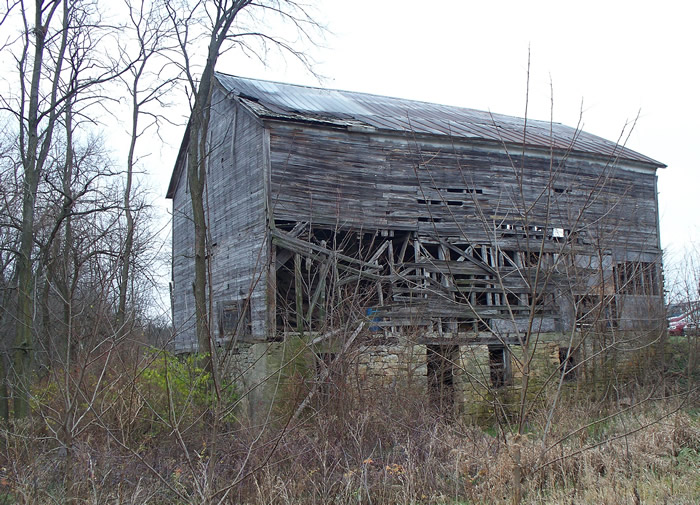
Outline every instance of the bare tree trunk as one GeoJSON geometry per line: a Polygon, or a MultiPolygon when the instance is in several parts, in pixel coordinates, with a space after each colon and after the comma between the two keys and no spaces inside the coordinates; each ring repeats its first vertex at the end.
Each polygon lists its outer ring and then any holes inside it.
{"type": "Polygon", "coordinates": [[[133,289],[134,263],[136,257],[140,252],[135,241],[136,227],[140,212],[139,203],[134,194],[136,181],[134,175],[138,162],[137,146],[142,135],[153,126],[157,126],[162,117],[152,110],[143,110],[153,103],[158,102],[174,87],[175,77],[166,75],[165,67],[161,67],[155,75],[150,72],[157,57],[172,43],[172,29],[168,25],[162,3],[134,3],[129,0],[123,0],[129,12],[129,23],[130,36],[136,43],[135,55],[125,50],[120,59],[126,69],[127,76],[121,78],[128,92],[131,103],[131,122],[129,146],[126,162],[126,177],[123,198],[123,207],[126,227],[119,262],[117,325],[118,331],[123,335],[128,332],[134,316],[128,314],[129,292],[133,289]]]}
{"type": "MultiPolygon", "coordinates": [[[[53,15],[61,3],[59,0],[53,0],[45,7],[43,0],[35,0],[35,20],[33,32],[35,39],[28,107],[22,102],[22,111],[27,117],[27,125],[20,125],[20,143],[24,173],[24,179],[22,213],[22,227],[17,267],[18,280],[17,291],[17,316],[13,365],[13,383],[14,413],[17,418],[25,417],[29,412],[29,390],[34,349],[33,334],[33,303],[34,281],[32,256],[34,241],[35,204],[40,175],[47,156],[57,115],[56,106],[56,93],[58,88],[60,71],[66,46],[68,17],[66,1],[63,1],[64,11],[64,28],[57,58],[52,87],[51,103],[46,128],[40,139],[39,132],[40,119],[39,109],[40,87],[47,30],[53,15]],[[46,11],[46,20],[41,18],[46,11]]],[[[29,50],[29,41],[27,36],[21,69],[23,72],[29,50]]]]}
{"type": "Polygon", "coordinates": [[[17,312],[16,331],[13,362],[13,381],[14,413],[17,418],[25,417],[29,412],[29,400],[28,393],[31,371],[33,351],[33,316],[32,311],[34,282],[31,256],[33,247],[34,203],[36,195],[38,178],[32,169],[25,172],[25,183],[23,199],[22,227],[18,268],[17,312]]]}
{"type": "MultiPolygon", "coordinates": [[[[209,109],[214,77],[214,71],[222,46],[227,39],[231,27],[238,13],[250,4],[250,0],[235,0],[230,4],[217,2],[209,39],[206,62],[198,84],[189,65],[186,30],[180,33],[179,40],[185,59],[185,68],[186,76],[192,90],[196,90],[194,94],[194,101],[189,124],[189,144],[187,161],[187,180],[190,187],[191,204],[193,213],[195,278],[193,288],[196,316],[196,334],[199,353],[209,353],[204,363],[210,371],[213,350],[207,301],[207,226],[204,195],[206,182],[207,144],[209,120],[209,109]]],[[[168,5],[169,12],[173,21],[178,19],[174,6],[168,5]]]]}
{"type": "Polygon", "coordinates": [[[520,505],[522,498],[522,472],[521,449],[521,436],[519,433],[512,442],[513,445],[511,449],[511,456],[513,463],[512,481],[513,489],[512,501],[513,505],[520,505]]]}
{"type": "Polygon", "coordinates": [[[5,351],[0,356],[0,420],[9,421],[9,393],[7,383],[8,377],[6,364],[7,358],[5,351]]]}
{"type": "Polygon", "coordinates": [[[210,351],[208,328],[208,318],[206,288],[207,282],[207,225],[204,205],[204,187],[206,183],[206,171],[204,167],[206,160],[200,158],[199,153],[200,136],[207,137],[201,122],[201,115],[198,111],[199,107],[195,104],[190,125],[190,146],[188,154],[188,182],[190,186],[190,190],[194,229],[194,250],[195,278],[193,287],[196,315],[196,333],[198,345],[198,351],[202,353],[210,351]]]}
{"type": "Polygon", "coordinates": [[[130,270],[132,257],[134,233],[134,223],[132,211],[131,193],[132,189],[134,165],[136,143],[138,138],[138,129],[139,109],[138,96],[137,92],[138,88],[138,74],[134,80],[134,88],[132,98],[132,122],[131,137],[127,162],[126,185],[124,191],[124,208],[126,223],[126,232],[121,257],[121,269],[119,283],[119,295],[117,317],[117,327],[119,332],[123,334],[125,330],[127,298],[130,278],[130,270]]]}

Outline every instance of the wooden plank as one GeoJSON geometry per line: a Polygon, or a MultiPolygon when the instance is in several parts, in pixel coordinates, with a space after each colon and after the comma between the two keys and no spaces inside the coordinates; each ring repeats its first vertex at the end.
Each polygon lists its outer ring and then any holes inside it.
{"type": "Polygon", "coordinates": [[[311,251],[317,252],[329,257],[333,257],[346,262],[357,265],[370,270],[379,270],[381,266],[369,263],[365,261],[342,254],[312,243],[298,239],[281,230],[277,229],[272,231],[273,241],[279,245],[301,254],[307,254],[311,251]]]}
{"type": "Polygon", "coordinates": [[[304,332],[303,289],[301,259],[301,254],[294,254],[294,274],[295,298],[296,320],[296,330],[299,332],[304,332]]]}
{"type": "Polygon", "coordinates": [[[328,274],[329,269],[331,265],[331,261],[327,259],[321,266],[319,277],[319,281],[310,301],[308,312],[306,318],[307,321],[311,322],[313,313],[316,306],[319,300],[325,293],[326,281],[326,277],[328,274]]]}

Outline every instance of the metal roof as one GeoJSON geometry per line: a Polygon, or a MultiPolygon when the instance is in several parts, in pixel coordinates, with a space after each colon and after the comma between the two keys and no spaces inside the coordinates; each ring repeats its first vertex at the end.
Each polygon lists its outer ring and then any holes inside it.
{"type": "MultiPolygon", "coordinates": [[[[394,132],[436,135],[522,145],[525,119],[478,110],[356,92],[319,88],[244,78],[217,72],[216,77],[226,90],[238,96],[260,117],[286,120],[322,123],[352,128],[394,132]]],[[[666,167],[662,163],[605,139],[562,124],[528,119],[524,143],[528,146],[550,149],[565,150],[633,161],[658,167],[666,167]]]]}

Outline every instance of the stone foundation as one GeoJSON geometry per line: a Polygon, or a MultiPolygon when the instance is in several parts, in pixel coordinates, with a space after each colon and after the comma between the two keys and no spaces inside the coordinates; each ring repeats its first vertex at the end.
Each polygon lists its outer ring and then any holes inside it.
{"type": "MultiPolygon", "coordinates": [[[[280,342],[254,343],[241,342],[233,346],[229,372],[239,385],[244,407],[241,412],[256,420],[294,408],[321,379],[325,364],[336,362],[323,382],[351,384],[363,391],[387,394],[410,390],[425,394],[425,404],[446,404],[458,414],[476,422],[488,422],[498,415],[514,414],[520,401],[523,378],[523,354],[521,346],[513,345],[500,351],[498,344],[438,344],[430,345],[414,343],[400,337],[382,344],[370,345],[366,341],[355,344],[344,356],[340,358],[340,342],[328,341],[312,346],[315,335],[290,335],[280,342]],[[503,355],[508,357],[502,371],[498,364],[503,355]]],[[[591,339],[571,356],[571,366],[577,365],[563,385],[567,391],[583,386],[593,387],[607,378],[608,374],[637,371],[639,354],[620,351],[614,346],[602,354],[599,350],[610,343],[603,339],[591,339]]],[[[554,333],[540,334],[530,364],[528,396],[533,400],[542,388],[557,388],[570,336],[554,333]]],[[[322,386],[325,394],[329,394],[328,385],[322,386]]]]}

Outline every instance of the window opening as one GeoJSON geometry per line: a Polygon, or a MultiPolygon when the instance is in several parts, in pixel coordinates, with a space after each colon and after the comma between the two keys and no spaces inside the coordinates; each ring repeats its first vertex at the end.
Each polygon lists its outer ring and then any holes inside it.
{"type": "Polygon", "coordinates": [[[602,302],[600,297],[596,295],[585,295],[581,296],[577,295],[575,298],[576,310],[576,329],[584,329],[592,327],[595,324],[600,322],[603,316],[602,309],[602,302]]]}
{"type": "Polygon", "coordinates": [[[526,267],[534,268],[539,265],[541,256],[539,251],[530,251],[524,253],[524,263],[526,267]]]}
{"type": "Polygon", "coordinates": [[[491,383],[494,388],[501,388],[509,384],[510,384],[510,354],[504,346],[496,345],[488,347],[489,353],[489,362],[491,383]]]}
{"type": "Polygon", "coordinates": [[[422,242],[421,244],[423,248],[424,252],[425,252],[431,257],[434,259],[438,259],[439,257],[439,251],[440,247],[439,244],[435,244],[422,242]]]}
{"type": "Polygon", "coordinates": [[[221,338],[228,336],[246,337],[252,334],[251,328],[250,305],[247,300],[236,300],[238,301],[218,302],[218,318],[219,334],[221,338]]]}
{"type": "Polygon", "coordinates": [[[564,381],[572,381],[576,380],[578,374],[578,370],[576,367],[577,363],[577,359],[575,350],[568,347],[559,347],[559,370],[564,376],[564,381]]]}
{"type": "Polygon", "coordinates": [[[659,287],[656,263],[652,262],[648,262],[628,261],[617,264],[614,268],[614,277],[616,285],[616,293],[621,294],[636,295],[659,296],[659,287]]]}
{"type": "Polygon", "coordinates": [[[509,292],[507,293],[506,294],[506,301],[509,306],[516,306],[520,305],[520,299],[518,294],[509,292]]]}
{"type": "Polygon", "coordinates": [[[453,411],[454,405],[455,386],[454,381],[454,369],[458,355],[458,346],[454,345],[427,345],[427,371],[430,402],[438,411],[444,414],[449,414],[453,411]]]}
{"type": "Polygon", "coordinates": [[[503,256],[504,262],[504,266],[510,267],[512,266],[517,268],[518,264],[517,263],[517,251],[513,250],[501,250],[503,256]]]}

